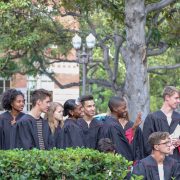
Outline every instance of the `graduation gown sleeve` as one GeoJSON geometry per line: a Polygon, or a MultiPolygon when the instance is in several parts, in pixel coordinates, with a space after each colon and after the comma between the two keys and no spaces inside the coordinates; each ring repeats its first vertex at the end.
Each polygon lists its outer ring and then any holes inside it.
{"type": "Polygon", "coordinates": [[[61,139],[62,137],[62,142],[61,146],[62,148],[71,147],[83,147],[84,145],[83,138],[82,140],[83,135],[81,131],[77,128],[75,126],[71,125],[71,126],[66,127],[63,129],[62,130],[62,134],[61,139]]]}
{"type": "Polygon", "coordinates": [[[118,153],[125,157],[127,159],[131,161],[133,161],[134,160],[133,153],[132,149],[128,141],[125,136],[124,131],[118,123],[116,123],[116,120],[110,117],[107,117],[104,121],[103,129],[104,133],[104,137],[107,138],[112,139],[110,140],[114,143],[117,154],[118,153]]]}
{"type": "Polygon", "coordinates": [[[66,119],[63,127],[59,134],[58,139],[58,146],[59,148],[76,147],[83,147],[85,146],[85,142],[83,141],[85,141],[82,129],[80,128],[76,122],[76,120],[68,119],[66,119]]]}
{"type": "Polygon", "coordinates": [[[36,142],[34,141],[32,132],[31,131],[31,125],[29,121],[23,120],[19,122],[18,122],[16,126],[16,148],[22,148],[28,150],[26,149],[31,149],[35,147],[36,142]]]}

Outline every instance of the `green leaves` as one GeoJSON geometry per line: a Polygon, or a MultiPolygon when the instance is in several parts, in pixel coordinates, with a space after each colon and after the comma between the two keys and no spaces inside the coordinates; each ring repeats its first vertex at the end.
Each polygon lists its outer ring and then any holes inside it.
{"type": "Polygon", "coordinates": [[[4,180],[9,179],[60,179],[64,177],[67,179],[76,179],[91,180],[95,179],[99,180],[104,179],[123,180],[129,171],[128,172],[128,167],[132,164],[119,155],[114,155],[110,153],[106,154],[94,150],[86,149],[82,149],[79,148],[75,149],[68,149],[64,150],[58,149],[54,149],[50,151],[44,151],[35,149],[28,151],[17,150],[7,151],[0,151],[0,179],[4,180]]]}

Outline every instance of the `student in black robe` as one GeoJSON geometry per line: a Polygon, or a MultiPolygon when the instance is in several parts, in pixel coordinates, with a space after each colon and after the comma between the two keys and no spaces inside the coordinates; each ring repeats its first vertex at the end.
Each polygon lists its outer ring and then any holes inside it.
{"type": "Polygon", "coordinates": [[[169,137],[169,133],[165,132],[154,132],[156,133],[152,133],[149,137],[149,141],[148,141],[152,148],[153,149],[151,155],[150,155],[145,158],[141,160],[134,166],[132,174],[138,175],[142,175],[144,180],[161,180],[159,179],[167,180],[171,180],[172,178],[173,177],[178,180],[180,179],[180,164],[174,159],[167,156],[170,153],[171,141],[169,137]]]}
{"type": "Polygon", "coordinates": [[[121,97],[113,96],[109,101],[108,105],[111,112],[111,114],[105,118],[103,128],[105,137],[110,138],[115,145],[116,151],[116,152],[120,154],[129,160],[133,161],[144,158],[144,148],[143,139],[142,135],[141,130],[138,126],[140,125],[141,121],[141,114],[138,115],[136,120],[134,124],[130,121],[129,121],[126,103],[124,99],[120,98],[121,97]]]}
{"type": "Polygon", "coordinates": [[[45,115],[45,119],[47,119],[49,125],[51,130],[52,135],[54,142],[54,147],[57,147],[58,139],[58,134],[60,133],[61,129],[62,128],[64,123],[63,118],[63,105],[57,102],[51,102],[48,112],[45,115]]]}
{"type": "Polygon", "coordinates": [[[64,104],[64,116],[68,116],[69,117],[65,120],[64,125],[58,137],[58,148],[64,148],[62,149],[69,147],[84,147],[85,145],[83,133],[81,129],[77,123],[77,119],[81,116],[82,112],[82,106],[80,102],[74,99],[68,99],[64,104]]]}
{"type": "MultiPolygon", "coordinates": [[[[167,132],[171,134],[173,139],[173,134],[178,125],[180,125],[180,114],[177,112],[175,110],[180,102],[179,97],[180,99],[179,92],[176,88],[171,86],[167,86],[164,90],[163,95],[164,101],[161,110],[159,110],[153,113],[151,113],[146,117],[143,128],[143,132],[144,140],[146,151],[146,155],[149,155],[151,152],[151,147],[148,143],[148,138],[151,133],[159,131],[163,131],[167,132]]],[[[176,159],[180,162],[180,151],[179,153],[178,148],[177,146],[174,150],[172,157],[176,159]]],[[[176,137],[177,139],[180,137],[176,137]]],[[[176,142],[173,143],[176,144],[176,142]]]]}
{"type": "Polygon", "coordinates": [[[24,96],[22,92],[15,89],[10,89],[5,92],[4,93],[2,97],[2,107],[7,111],[1,114],[0,113],[0,118],[1,140],[1,149],[3,149],[5,150],[14,148],[15,138],[15,130],[14,126],[16,123],[24,114],[22,111],[24,107],[25,103],[25,101],[24,96]]]}
{"type": "Polygon", "coordinates": [[[37,89],[39,90],[35,90],[32,94],[31,100],[32,104],[32,108],[29,114],[23,116],[20,120],[16,125],[16,147],[18,148],[22,148],[27,150],[29,149],[36,148],[44,150],[45,149],[49,149],[54,146],[49,125],[47,120],[45,120],[41,117],[41,113],[45,113],[47,112],[50,105],[51,94],[47,90],[41,89],[37,89]]]}
{"type": "Polygon", "coordinates": [[[98,142],[103,136],[102,125],[104,124],[99,120],[98,120],[95,118],[93,118],[95,114],[96,109],[95,106],[94,99],[92,95],[85,95],[80,98],[80,100],[82,104],[83,117],[77,120],[78,125],[82,128],[84,134],[85,142],[85,147],[88,148],[97,149],[98,143],[98,142]]]}

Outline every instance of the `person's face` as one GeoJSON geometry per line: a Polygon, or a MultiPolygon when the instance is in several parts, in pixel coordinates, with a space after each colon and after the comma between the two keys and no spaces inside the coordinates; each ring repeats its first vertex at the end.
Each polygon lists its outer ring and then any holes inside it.
{"type": "Polygon", "coordinates": [[[178,93],[176,91],[172,96],[168,96],[168,94],[165,98],[166,102],[167,102],[169,107],[172,109],[176,109],[178,106],[180,102],[180,98],[178,93]]]}
{"type": "Polygon", "coordinates": [[[50,100],[51,102],[50,97],[47,96],[44,100],[41,101],[40,99],[38,102],[38,104],[40,108],[41,112],[46,113],[47,113],[48,110],[50,106],[50,100]]]}
{"type": "Polygon", "coordinates": [[[59,121],[63,120],[63,107],[61,106],[57,106],[55,112],[54,110],[54,115],[53,113],[55,120],[59,121]]]}
{"type": "Polygon", "coordinates": [[[96,111],[94,100],[88,100],[90,101],[85,101],[82,110],[83,108],[83,112],[85,116],[92,117],[95,115],[95,111],[96,111]]]}
{"type": "Polygon", "coordinates": [[[80,104],[78,105],[77,105],[75,109],[73,111],[73,117],[77,119],[81,117],[82,111],[82,105],[80,104]]]}
{"type": "Polygon", "coordinates": [[[25,103],[24,97],[21,95],[17,95],[15,99],[11,104],[12,110],[14,110],[20,112],[23,110],[25,103]]]}
{"type": "Polygon", "coordinates": [[[119,118],[126,118],[127,119],[128,118],[128,114],[126,102],[121,102],[117,108],[116,109],[117,113],[119,118]]]}
{"type": "Polygon", "coordinates": [[[172,144],[170,138],[166,138],[165,140],[161,140],[159,144],[157,145],[155,145],[155,149],[164,154],[169,154],[171,152],[171,148],[172,144]]]}

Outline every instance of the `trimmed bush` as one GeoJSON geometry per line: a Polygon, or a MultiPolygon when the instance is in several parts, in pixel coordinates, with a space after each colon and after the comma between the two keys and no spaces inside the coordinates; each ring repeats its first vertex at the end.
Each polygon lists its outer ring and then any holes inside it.
{"type": "Polygon", "coordinates": [[[103,179],[123,180],[126,176],[128,172],[128,168],[132,163],[127,161],[123,156],[117,155],[101,153],[97,151],[88,149],[79,149],[81,148],[73,149],[68,149],[64,150],[58,149],[54,149],[50,151],[38,150],[36,149],[27,151],[21,150],[16,150],[0,151],[0,179],[4,180],[7,179],[20,180],[42,179],[55,180],[53,179],[61,180],[59,179],[66,180],[76,179],[79,180],[105,180],[103,179]]]}

